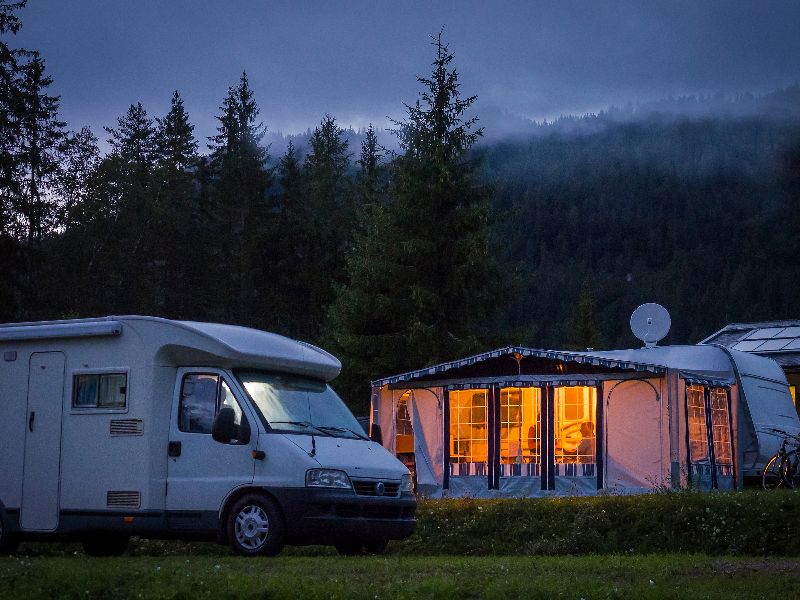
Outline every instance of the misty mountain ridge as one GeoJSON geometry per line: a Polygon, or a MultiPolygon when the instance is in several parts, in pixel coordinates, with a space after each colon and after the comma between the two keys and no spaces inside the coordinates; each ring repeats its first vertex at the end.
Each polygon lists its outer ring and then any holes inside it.
{"type": "MultiPolygon", "coordinates": [[[[566,114],[552,120],[535,121],[494,105],[483,105],[479,102],[473,112],[479,119],[478,124],[485,131],[478,146],[485,146],[504,141],[519,141],[530,138],[554,135],[575,136],[597,134],[617,125],[643,123],[651,125],[663,125],[677,121],[729,120],[756,119],[779,124],[800,124],[800,84],[796,83],[761,95],[750,93],[731,95],[722,94],[673,96],[657,100],[641,102],[630,102],[620,106],[613,105],[599,112],[580,115],[566,114]]],[[[301,158],[307,154],[313,128],[309,127],[305,132],[289,134],[269,130],[263,140],[275,162],[285,153],[290,140],[301,158]]],[[[366,129],[347,127],[343,132],[353,159],[357,158],[366,129]]],[[[388,129],[378,128],[377,133],[379,141],[387,153],[399,150],[397,139],[388,129]]]]}

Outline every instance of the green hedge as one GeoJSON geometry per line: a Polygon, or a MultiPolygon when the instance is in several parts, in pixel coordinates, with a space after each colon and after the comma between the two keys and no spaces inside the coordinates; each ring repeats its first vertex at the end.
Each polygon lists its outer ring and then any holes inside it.
{"type": "Polygon", "coordinates": [[[426,500],[419,504],[417,529],[412,537],[391,547],[394,552],[406,554],[496,555],[535,554],[692,552],[734,555],[800,555],[800,538],[797,534],[797,526],[800,521],[800,491],[746,491],[733,493],[678,492],[633,496],[607,496],[564,498],[478,500],[474,499],[426,500]]]}

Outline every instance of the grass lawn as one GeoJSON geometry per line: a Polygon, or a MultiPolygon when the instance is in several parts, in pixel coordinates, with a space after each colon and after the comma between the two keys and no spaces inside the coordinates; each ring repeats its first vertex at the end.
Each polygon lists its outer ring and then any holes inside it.
{"type": "Polygon", "coordinates": [[[779,598],[800,597],[800,559],[781,557],[713,557],[689,554],[540,557],[507,556],[499,557],[399,556],[374,557],[302,556],[283,555],[276,558],[246,559],[221,555],[126,556],[118,558],[89,558],[79,554],[62,556],[24,555],[0,558],[0,598],[220,598],[246,597],[269,598],[462,598],[640,598],[779,598]]]}

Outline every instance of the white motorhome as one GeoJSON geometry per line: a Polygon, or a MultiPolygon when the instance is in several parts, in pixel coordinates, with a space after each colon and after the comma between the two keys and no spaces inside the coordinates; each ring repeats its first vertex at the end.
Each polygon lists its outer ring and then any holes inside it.
{"type": "Polygon", "coordinates": [[[0,325],[0,550],[13,550],[21,539],[80,538],[89,554],[102,555],[123,553],[131,535],[151,537],[213,538],[243,555],[275,554],[286,544],[326,543],[335,545],[340,552],[382,551],[388,540],[406,538],[414,530],[416,503],[408,470],[378,443],[369,440],[351,413],[327,383],[340,372],[340,361],[317,347],[267,332],[229,325],[175,321],[151,317],[127,316],[0,325]]]}

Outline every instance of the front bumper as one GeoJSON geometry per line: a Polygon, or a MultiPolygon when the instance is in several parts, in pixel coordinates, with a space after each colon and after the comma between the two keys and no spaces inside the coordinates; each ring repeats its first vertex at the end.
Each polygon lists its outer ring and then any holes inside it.
{"type": "Polygon", "coordinates": [[[398,497],[379,497],[359,496],[352,491],[306,488],[285,488],[280,490],[269,489],[277,498],[285,516],[288,536],[294,543],[331,543],[343,539],[381,540],[386,539],[404,539],[412,534],[416,525],[416,498],[411,494],[403,494],[398,497]]]}

